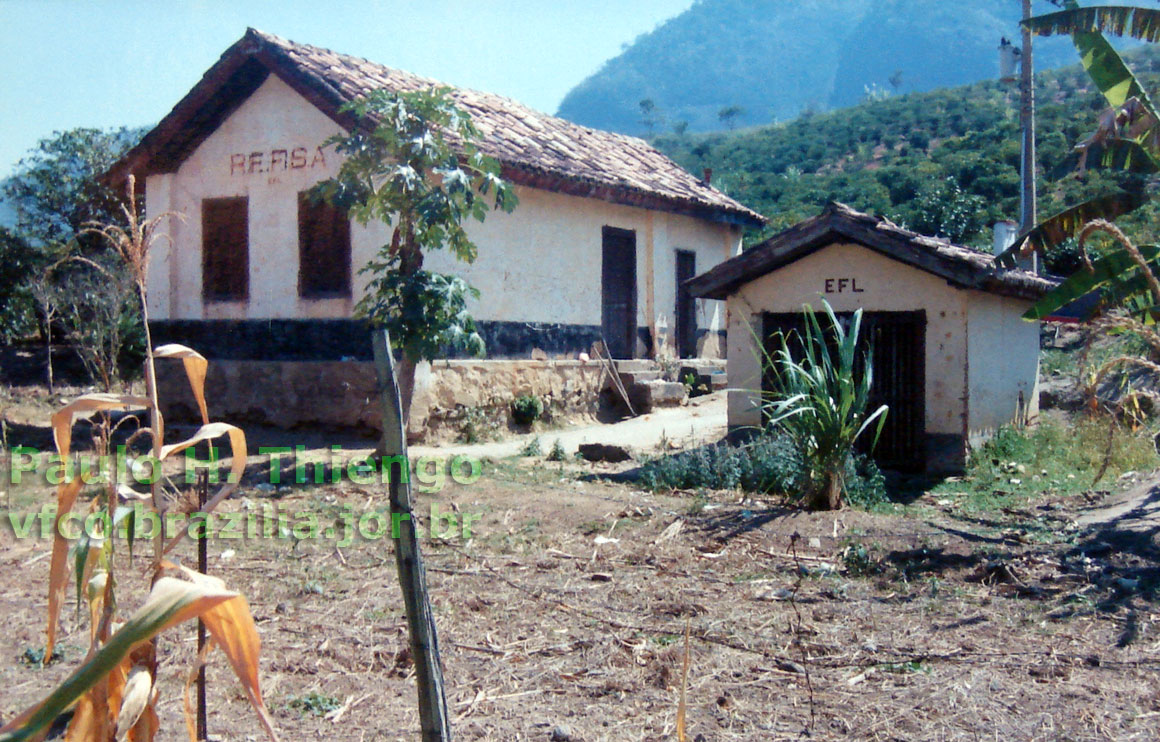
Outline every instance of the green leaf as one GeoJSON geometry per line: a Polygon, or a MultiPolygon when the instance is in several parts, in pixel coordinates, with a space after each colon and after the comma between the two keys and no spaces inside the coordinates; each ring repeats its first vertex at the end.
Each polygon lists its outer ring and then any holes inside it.
{"type": "Polygon", "coordinates": [[[1095,32],[1108,33],[1118,36],[1128,36],[1148,42],[1160,42],[1160,10],[1130,6],[1093,6],[1089,7],[1074,7],[1032,18],[1023,22],[1026,27],[1040,35],[1078,34],[1095,32]]]}
{"type": "MultiPolygon", "coordinates": [[[[1052,314],[1067,304],[1093,291],[1106,286],[1119,287],[1117,299],[1124,299],[1129,295],[1147,289],[1139,272],[1139,267],[1124,248],[1119,248],[1092,262],[1093,270],[1081,269],[1061,283],[1032,306],[1022,317],[1029,320],[1039,320],[1052,314]],[[1133,288],[1136,277],[1140,278],[1139,289],[1133,288]]],[[[1160,267],[1160,247],[1153,245],[1145,245],[1138,248],[1149,264],[1160,267]]]]}
{"type": "MultiPolygon", "coordinates": [[[[1160,164],[1152,153],[1137,141],[1123,138],[1108,138],[1098,145],[1098,165],[1102,168],[1140,174],[1152,174],[1160,172],[1160,164]]],[[[1091,151],[1096,152],[1096,146],[1091,151]]]]}
{"type": "Polygon", "coordinates": [[[995,258],[998,264],[1005,267],[1015,267],[1017,254],[1026,241],[1036,251],[1042,252],[1058,246],[1066,240],[1077,236],[1086,224],[1095,219],[1105,219],[1111,221],[1134,210],[1149,200],[1148,194],[1137,191],[1118,190],[1067,208],[1043,221],[1031,230],[1017,238],[1012,246],[995,258]]]}

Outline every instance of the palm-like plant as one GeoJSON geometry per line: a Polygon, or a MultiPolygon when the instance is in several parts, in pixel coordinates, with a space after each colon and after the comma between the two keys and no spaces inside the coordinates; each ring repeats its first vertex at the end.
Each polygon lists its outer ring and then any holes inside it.
{"type": "Polygon", "coordinates": [[[847,466],[859,438],[868,431],[872,436],[871,448],[876,443],[886,419],[887,409],[885,405],[869,411],[873,372],[868,351],[859,352],[858,344],[863,310],[854,312],[847,330],[828,303],[824,302],[825,330],[810,306],[804,307],[805,325],[799,344],[783,334],[780,338],[781,347],[765,360],[772,366],[771,383],[764,406],[769,427],[778,427],[792,440],[810,469],[806,497],[810,507],[819,511],[842,508],[847,466]]]}
{"type": "MultiPolygon", "coordinates": [[[[1160,41],[1160,10],[1130,6],[1104,6],[1080,7],[1075,0],[1059,0],[1063,10],[1029,19],[1024,24],[1039,35],[1070,34],[1090,77],[1109,105],[1101,115],[1095,132],[1075,146],[1079,154],[1078,170],[1093,166],[1122,175],[1122,187],[1070,207],[1046,219],[1016,241],[1015,246],[999,259],[1011,265],[1017,253],[1043,252],[1083,233],[1087,225],[1097,220],[1114,220],[1153,199],[1155,178],[1160,172],[1160,116],[1145,89],[1103,34],[1124,35],[1151,42],[1160,41]]],[[[1103,290],[1107,305],[1126,306],[1135,313],[1153,309],[1148,283],[1138,258],[1119,245],[1113,248],[1097,261],[1085,260],[1086,267],[1044,298],[1027,313],[1028,319],[1039,319],[1092,290],[1103,290]]],[[[1139,250],[1153,267],[1160,252],[1155,246],[1141,245],[1139,250]]]]}

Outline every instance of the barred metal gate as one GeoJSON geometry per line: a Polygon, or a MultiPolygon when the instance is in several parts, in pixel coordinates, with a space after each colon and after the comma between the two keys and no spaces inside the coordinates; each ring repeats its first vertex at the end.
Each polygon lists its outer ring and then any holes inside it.
{"type": "MultiPolygon", "coordinates": [[[[904,471],[921,471],[925,464],[925,334],[926,320],[924,311],[886,312],[863,313],[858,367],[862,365],[866,348],[871,348],[873,377],[870,396],[870,410],[884,404],[889,407],[886,422],[873,454],[880,467],[904,471]]],[[[779,338],[783,334],[789,337],[791,352],[801,347],[801,337],[805,324],[804,314],[799,313],[767,313],[763,315],[763,344],[768,358],[781,347],[779,338]]],[[[771,388],[770,375],[773,370],[766,365],[761,388],[767,393],[771,388]]],[[[837,316],[847,327],[852,314],[842,313],[837,316]]],[[[859,449],[866,453],[869,441],[868,437],[859,444],[859,449]]]]}

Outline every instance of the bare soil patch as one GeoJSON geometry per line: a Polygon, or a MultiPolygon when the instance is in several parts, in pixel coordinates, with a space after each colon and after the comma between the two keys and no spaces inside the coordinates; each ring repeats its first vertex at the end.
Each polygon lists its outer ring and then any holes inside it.
{"type": "MultiPolygon", "coordinates": [[[[1086,500],[1036,503],[992,515],[964,515],[949,501],[925,496],[891,513],[808,514],[776,502],[740,501],[736,493],[653,495],[620,483],[577,480],[575,470],[537,459],[488,465],[481,481],[419,496],[421,507],[480,514],[471,538],[424,541],[457,739],[471,740],[673,740],[686,629],[690,635],[689,716],[690,740],[842,739],[1155,739],[1160,729],[1155,545],[1146,533],[1131,551],[1073,521],[1086,500]]],[[[211,571],[248,596],[262,632],[264,691],[284,739],[414,740],[418,732],[412,671],[389,537],[336,546],[336,538],[217,538],[211,544],[211,571]]],[[[63,660],[43,670],[21,659],[43,642],[47,541],[15,539],[7,526],[0,536],[0,681],[4,719],[41,697],[81,659],[88,629],[70,609],[64,617],[63,660]]],[[[358,517],[386,506],[383,488],[345,483],[268,491],[249,488],[227,504],[230,511],[253,514],[275,505],[284,513],[313,513],[324,530],[349,511],[358,517]]],[[[260,729],[220,659],[210,669],[211,737],[221,740],[260,739],[260,729]]],[[[180,686],[194,653],[191,628],[163,641],[163,739],[182,740],[180,686]]],[[[129,611],[141,588],[141,559],[120,592],[129,611]]]]}

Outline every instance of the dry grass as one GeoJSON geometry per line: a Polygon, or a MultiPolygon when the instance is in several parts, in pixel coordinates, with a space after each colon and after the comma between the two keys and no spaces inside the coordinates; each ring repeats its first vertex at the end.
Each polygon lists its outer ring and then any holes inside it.
{"type": "MultiPolygon", "coordinates": [[[[485,514],[471,542],[424,544],[456,735],[463,740],[549,740],[554,730],[584,741],[675,740],[686,624],[691,638],[687,720],[689,740],[770,740],[810,735],[823,739],[1154,739],[1160,728],[1153,582],[1123,596],[1111,581],[1123,573],[1111,557],[1083,562],[1072,543],[1024,543],[1029,539],[993,535],[995,523],[977,524],[925,500],[910,509],[922,519],[853,512],[817,516],[718,497],[694,516],[686,498],[654,496],[616,485],[577,482],[542,466],[525,472],[502,468],[472,486],[452,488],[436,497],[439,504],[485,514]],[[799,533],[798,560],[787,554],[793,533],[799,533]],[[674,537],[661,537],[678,518],[685,524],[674,537]]],[[[249,596],[263,636],[263,687],[284,738],[414,740],[418,728],[401,603],[388,545],[376,541],[337,550],[332,541],[214,541],[211,571],[249,596]]],[[[52,685],[60,666],[39,670],[18,663],[19,654],[40,641],[42,586],[20,577],[46,545],[15,542],[6,534],[0,572],[5,582],[0,608],[10,629],[0,639],[5,717],[52,685]]],[[[226,668],[210,671],[211,734],[225,741],[260,734],[226,668]]],[[[317,511],[324,526],[344,504],[357,510],[384,505],[381,492],[344,485],[293,491],[279,506],[317,511]]],[[[162,643],[164,683],[179,684],[192,656],[192,638],[162,643]]],[[[66,614],[64,645],[67,659],[85,644],[85,627],[66,614]]],[[[163,729],[179,729],[180,706],[161,704],[163,729]]],[[[1062,534],[1067,510],[1049,512],[1062,534]]]]}

